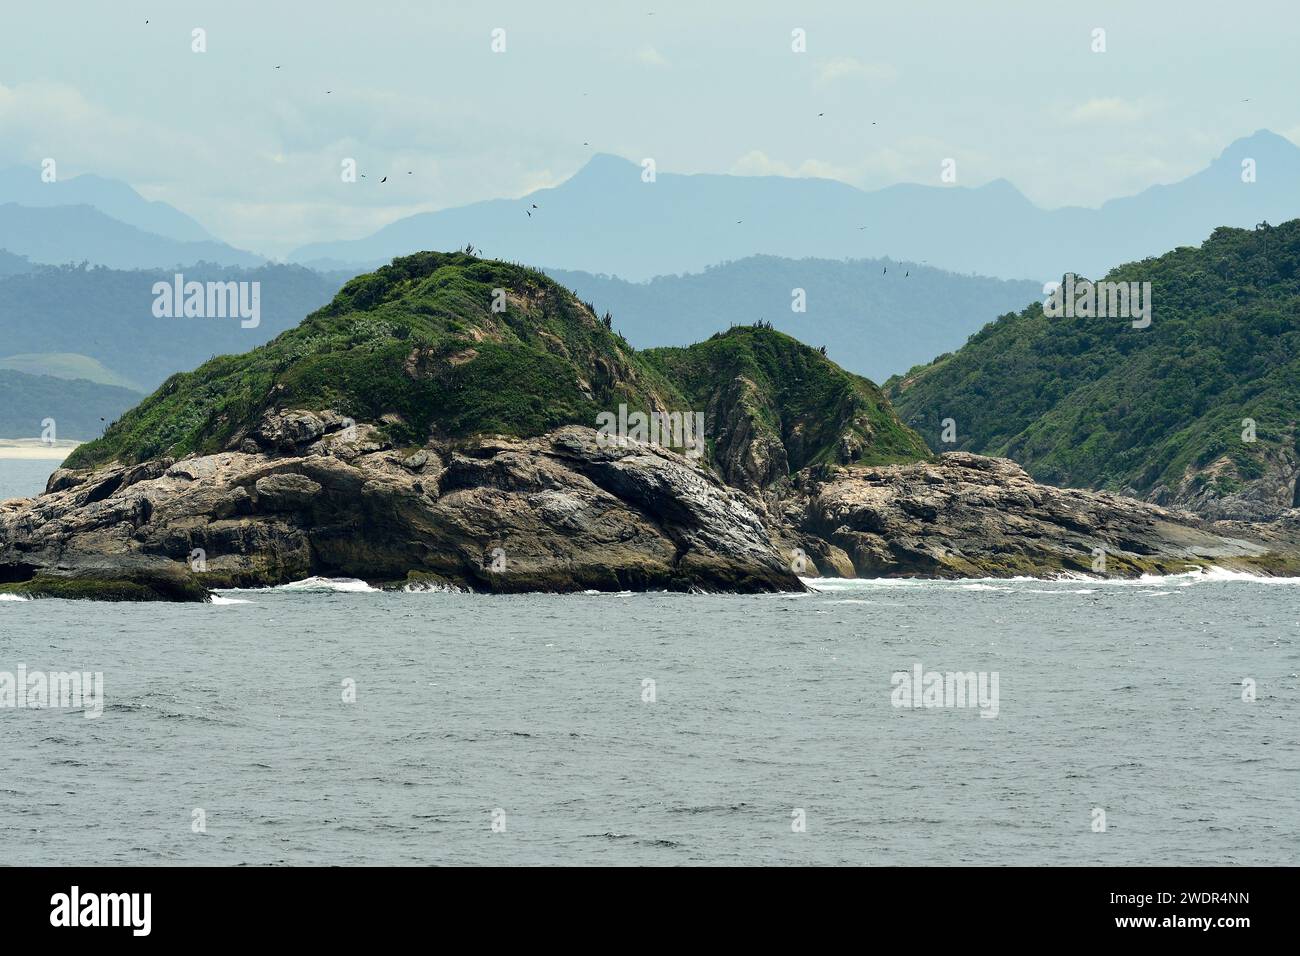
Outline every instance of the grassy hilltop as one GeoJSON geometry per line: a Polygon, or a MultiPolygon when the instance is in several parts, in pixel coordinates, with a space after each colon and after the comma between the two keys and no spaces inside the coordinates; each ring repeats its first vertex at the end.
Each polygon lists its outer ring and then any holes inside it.
{"type": "Polygon", "coordinates": [[[878,388],[787,336],[763,327],[738,327],[689,348],[637,352],[588,305],[538,271],[461,252],[409,255],[347,283],[330,304],[306,317],[301,324],[249,353],[215,358],[191,372],[177,374],[67,461],[72,469],[234,448],[269,410],[331,410],[378,426],[397,447],[494,433],[530,437],[570,423],[595,426],[597,415],[625,403],[632,410],[707,411],[710,449],[735,456],[768,446],[756,467],[764,483],[811,463],[909,461],[929,456],[923,441],[899,420],[878,388]]]}

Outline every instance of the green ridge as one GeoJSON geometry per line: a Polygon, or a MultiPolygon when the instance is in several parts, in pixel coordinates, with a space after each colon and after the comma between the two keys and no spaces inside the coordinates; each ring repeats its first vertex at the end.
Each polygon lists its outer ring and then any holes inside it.
{"type": "Polygon", "coordinates": [[[1135,329],[1125,318],[1049,318],[1039,303],[990,323],[960,348],[885,384],[903,419],[940,449],[956,448],[1016,459],[1038,480],[1059,485],[1146,492],[1160,485],[1171,487],[1219,460],[1213,479],[1225,494],[1262,474],[1266,457],[1296,452],[1300,388],[1300,220],[1250,230],[1219,228],[1199,247],[1189,247],[1113,269],[1106,279],[1152,283],[1152,325],[1135,329]],[[956,443],[940,443],[945,417],[956,421],[956,443]],[[1243,420],[1255,421],[1257,442],[1242,441],[1243,420]]]}

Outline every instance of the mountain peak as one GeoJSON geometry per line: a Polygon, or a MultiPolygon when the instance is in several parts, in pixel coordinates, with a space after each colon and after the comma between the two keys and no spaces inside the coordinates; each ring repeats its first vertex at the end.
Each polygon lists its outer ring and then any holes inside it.
{"type": "Polygon", "coordinates": [[[1258,159],[1262,156],[1292,158],[1300,157],[1300,147],[1285,137],[1267,129],[1260,129],[1247,136],[1239,138],[1228,145],[1214,161],[1213,166],[1224,164],[1235,165],[1243,158],[1248,157],[1258,159]]]}
{"type": "Polygon", "coordinates": [[[600,185],[614,180],[637,175],[638,165],[632,161],[617,155],[608,153],[596,153],[576,172],[567,180],[565,184],[577,182],[589,183],[600,185]]]}

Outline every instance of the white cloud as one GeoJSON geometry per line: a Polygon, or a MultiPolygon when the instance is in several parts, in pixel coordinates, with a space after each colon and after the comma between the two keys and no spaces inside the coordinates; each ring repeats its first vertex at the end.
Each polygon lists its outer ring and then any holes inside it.
{"type": "Polygon", "coordinates": [[[816,80],[818,85],[823,86],[846,80],[856,80],[879,84],[893,83],[897,78],[898,72],[892,65],[885,63],[865,63],[853,57],[837,57],[819,62],[816,80]]]}
{"type": "Polygon", "coordinates": [[[1150,115],[1151,109],[1149,105],[1114,97],[1109,98],[1093,98],[1077,106],[1069,112],[1067,118],[1070,123],[1076,125],[1131,125],[1141,122],[1150,115]]]}
{"type": "Polygon", "coordinates": [[[836,180],[856,185],[861,180],[861,170],[845,166],[841,166],[815,158],[807,158],[795,164],[772,158],[761,150],[752,150],[739,158],[728,170],[729,174],[747,176],[778,176],[792,178],[820,178],[836,180]]]}
{"type": "Polygon", "coordinates": [[[643,64],[658,67],[665,67],[669,65],[669,61],[652,45],[646,44],[639,49],[635,55],[635,59],[643,64]]]}

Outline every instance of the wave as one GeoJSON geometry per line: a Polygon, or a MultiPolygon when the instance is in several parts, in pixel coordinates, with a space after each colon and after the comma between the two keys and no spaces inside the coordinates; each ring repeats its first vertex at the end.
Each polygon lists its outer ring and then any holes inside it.
{"type": "Polygon", "coordinates": [[[451,584],[427,582],[413,582],[405,585],[399,590],[404,593],[468,593],[466,589],[451,584]]]}
{"type": "Polygon", "coordinates": [[[1163,576],[1157,575],[1144,575],[1138,579],[1138,583],[1171,583],[1179,581],[1186,581],[1191,583],[1204,582],[1243,582],[1290,585],[1300,584],[1300,577],[1269,576],[1215,566],[1209,568],[1197,569],[1183,573],[1163,576]]]}
{"type": "Polygon", "coordinates": [[[1092,593],[1102,586],[1116,587],[1187,586],[1204,583],[1249,583],[1283,585],[1300,585],[1300,577],[1279,577],[1214,566],[1165,575],[1144,574],[1136,578],[1111,578],[1068,571],[1045,577],[1019,576],[1002,578],[992,577],[970,578],[800,578],[805,585],[817,591],[842,591],[868,587],[931,587],[942,584],[956,589],[983,591],[989,590],[1004,591],[1017,590],[1007,585],[1026,583],[1044,584],[1087,583],[1090,588],[1067,591],[1054,589],[1028,592],[1033,593],[1092,593]]]}
{"type": "Polygon", "coordinates": [[[332,578],[313,576],[302,580],[278,586],[273,589],[279,591],[302,592],[349,593],[367,593],[378,592],[382,589],[375,588],[360,579],[350,578],[332,578]]]}
{"type": "Polygon", "coordinates": [[[26,596],[4,593],[0,593],[0,602],[9,601],[27,601],[31,599],[26,596]]]}
{"type": "Polygon", "coordinates": [[[225,597],[219,594],[213,594],[210,601],[211,605],[228,605],[251,604],[254,602],[243,599],[225,597]]]}

